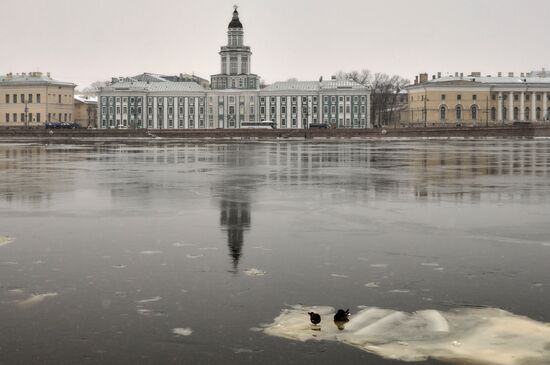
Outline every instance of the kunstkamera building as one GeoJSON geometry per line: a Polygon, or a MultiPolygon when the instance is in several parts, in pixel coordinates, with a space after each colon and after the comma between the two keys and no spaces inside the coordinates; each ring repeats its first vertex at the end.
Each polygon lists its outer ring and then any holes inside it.
{"type": "Polygon", "coordinates": [[[244,31],[236,6],[228,28],[228,43],[220,49],[220,73],[211,76],[210,87],[206,86],[202,79],[190,75],[170,76],[145,73],[137,76],[113,79],[110,85],[101,89],[99,95],[98,127],[103,128],[150,128],[154,129],[239,128],[244,121],[274,121],[278,128],[305,128],[314,124],[325,124],[345,128],[370,128],[369,112],[370,102],[370,92],[368,88],[353,81],[330,80],[277,82],[260,89],[260,77],[251,72],[251,48],[244,45],[244,31]]]}

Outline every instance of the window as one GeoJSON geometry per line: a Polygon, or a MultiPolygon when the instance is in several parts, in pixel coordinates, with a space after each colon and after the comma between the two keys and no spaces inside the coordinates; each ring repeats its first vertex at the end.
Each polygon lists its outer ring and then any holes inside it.
{"type": "Polygon", "coordinates": [[[237,75],[238,71],[238,58],[236,57],[230,57],[230,74],[233,75],[237,75]]]}
{"type": "Polygon", "coordinates": [[[10,116],[8,112],[7,114],[6,112],[5,117],[6,122],[10,122],[10,116]]]}
{"type": "Polygon", "coordinates": [[[518,94],[514,94],[514,100],[517,101],[519,100],[519,95],[518,94]]]}
{"type": "Polygon", "coordinates": [[[5,103],[8,104],[9,104],[9,98],[10,100],[9,95],[10,94],[6,94],[5,97],[5,103]]]}
{"type": "Polygon", "coordinates": [[[530,110],[527,106],[525,109],[524,121],[525,120],[529,120],[530,118],[530,110]]]}
{"type": "Polygon", "coordinates": [[[229,106],[229,114],[231,115],[235,114],[235,110],[234,106],[229,106]]]}
{"type": "Polygon", "coordinates": [[[17,113],[13,113],[13,122],[17,122],[17,113]]]}
{"type": "Polygon", "coordinates": [[[473,102],[475,103],[477,100],[477,96],[475,93],[472,97],[473,102]]]}
{"type": "Polygon", "coordinates": [[[494,121],[496,120],[496,108],[492,107],[494,108],[491,108],[491,120],[494,121]]]}
{"type": "Polygon", "coordinates": [[[496,100],[496,94],[492,93],[494,94],[491,94],[491,100],[494,100],[492,101],[496,100]]]}
{"type": "Polygon", "coordinates": [[[13,103],[17,103],[17,94],[13,94],[13,99],[12,97],[13,103]]]}
{"type": "Polygon", "coordinates": [[[25,114],[23,113],[21,113],[21,120],[20,118],[21,122],[25,122],[25,114]]]}
{"type": "Polygon", "coordinates": [[[457,121],[463,120],[462,119],[462,110],[461,106],[457,106],[456,109],[456,117],[457,121]]]}
{"type": "Polygon", "coordinates": [[[61,104],[61,95],[58,95],[58,103],[61,104]]]}
{"type": "Polygon", "coordinates": [[[519,111],[518,107],[514,107],[513,112],[513,116],[514,120],[518,120],[519,118],[519,111]]]}
{"type": "Polygon", "coordinates": [[[21,102],[21,103],[25,103],[25,94],[21,94],[21,100],[20,98],[21,102]]]}
{"type": "Polygon", "coordinates": [[[471,117],[473,121],[477,120],[477,108],[476,106],[472,106],[471,109],[471,117]]]}
{"type": "Polygon", "coordinates": [[[525,94],[525,100],[528,101],[530,100],[530,94],[525,94]]]}
{"type": "Polygon", "coordinates": [[[440,109],[440,119],[441,121],[445,121],[446,119],[446,108],[445,106],[441,106],[440,109]]]}
{"type": "Polygon", "coordinates": [[[445,101],[446,99],[446,95],[445,94],[441,94],[441,101],[445,101]]]}
{"type": "Polygon", "coordinates": [[[538,107],[536,109],[536,120],[541,120],[541,109],[542,108],[538,107]]]}
{"type": "Polygon", "coordinates": [[[457,101],[461,101],[462,98],[461,94],[458,94],[457,97],[457,101]]]}
{"type": "Polygon", "coordinates": [[[536,99],[537,101],[541,101],[541,94],[536,94],[536,99]]]}
{"type": "Polygon", "coordinates": [[[33,96],[32,94],[28,94],[28,103],[33,103],[33,96]]]}

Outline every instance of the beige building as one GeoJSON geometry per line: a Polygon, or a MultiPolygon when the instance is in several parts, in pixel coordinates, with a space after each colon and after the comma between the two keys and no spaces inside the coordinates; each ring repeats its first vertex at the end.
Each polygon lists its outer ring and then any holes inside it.
{"type": "Polygon", "coordinates": [[[74,121],[82,127],[96,127],[97,113],[97,97],[90,96],[84,95],[76,95],[74,98],[74,121]]]}
{"type": "Polygon", "coordinates": [[[13,126],[42,126],[49,121],[57,121],[68,122],[73,121],[74,95],[75,84],[57,81],[51,78],[49,73],[44,75],[40,72],[33,72],[29,73],[15,74],[10,73],[4,76],[0,76],[0,126],[8,127],[13,126]]]}
{"type": "Polygon", "coordinates": [[[496,76],[483,76],[479,73],[473,72],[467,76],[457,73],[453,76],[447,76],[441,77],[440,73],[429,78],[427,73],[421,74],[416,78],[415,83],[407,88],[409,104],[406,113],[407,124],[418,126],[474,126],[508,124],[516,122],[546,123],[550,118],[550,73],[540,72],[522,73],[518,76],[513,73],[504,76],[500,73],[496,76]]]}

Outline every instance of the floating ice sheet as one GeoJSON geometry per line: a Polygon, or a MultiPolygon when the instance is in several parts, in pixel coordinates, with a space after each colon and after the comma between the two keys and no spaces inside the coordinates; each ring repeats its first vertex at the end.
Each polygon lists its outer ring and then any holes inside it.
{"type": "Polygon", "coordinates": [[[58,295],[58,293],[54,292],[50,292],[48,293],[47,293],[32,295],[28,298],[23,300],[17,301],[17,304],[19,307],[26,308],[33,306],[45,300],[46,298],[50,297],[54,297],[58,295]]]}
{"type": "Polygon", "coordinates": [[[411,313],[373,307],[367,307],[351,315],[343,330],[339,330],[333,321],[334,309],[330,307],[311,307],[295,306],[290,309],[285,309],[272,323],[264,328],[264,332],[270,335],[301,341],[313,340],[317,341],[326,340],[341,342],[378,355],[385,358],[406,361],[422,361],[432,357],[445,362],[491,365],[550,365],[550,324],[539,322],[495,308],[464,308],[445,312],[433,310],[423,310],[411,313]],[[307,311],[314,311],[320,314],[322,318],[320,330],[313,330],[307,311]]]}
{"type": "Polygon", "coordinates": [[[247,275],[252,277],[263,276],[267,273],[266,272],[262,270],[254,268],[251,268],[243,271],[247,275]]]}
{"type": "Polygon", "coordinates": [[[172,328],[172,333],[178,336],[188,336],[192,334],[192,330],[189,328],[174,328],[173,330],[172,328]]]}
{"type": "Polygon", "coordinates": [[[163,298],[159,296],[154,296],[156,297],[146,299],[138,300],[137,303],[141,304],[145,303],[156,302],[161,300],[163,298]]]}
{"type": "Polygon", "coordinates": [[[14,238],[6,236],[1,236],[0,234],[0,246],[3,246],[12,243],[14,240],[14,238]]]}

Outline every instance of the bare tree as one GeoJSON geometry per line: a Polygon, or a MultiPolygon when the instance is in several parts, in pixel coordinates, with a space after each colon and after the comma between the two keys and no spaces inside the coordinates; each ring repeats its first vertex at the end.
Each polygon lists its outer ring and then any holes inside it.
{"type": "Polygon", "coordinates": [[[91,96],[96,96],[101,88],[107,86],[111,83],[108,81],[96,81],[91,84],[90,87],[84,88],[81,92],[81,94],[91,96]]]}
{"type": "Polygon", "coordinates": [[[364,70],[347,72],[340,71],[335,74],[337,80],[351,80],[371,88],[371,107],[370,114],[372,123],[377,127],[397,123],[400,116],[399,109],[401,108],[400,103],[399,93],[409,84],[409,80],[405,79],[398,75],[390,76],[384,73],[378,73],[372,74],[371,70],[363,69],[364,70]]]}

